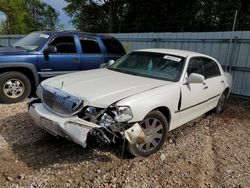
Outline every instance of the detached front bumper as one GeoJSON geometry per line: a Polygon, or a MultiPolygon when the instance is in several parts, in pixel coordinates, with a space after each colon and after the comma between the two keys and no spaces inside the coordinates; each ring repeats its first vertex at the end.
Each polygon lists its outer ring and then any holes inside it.
{"type": "Polygon", "coordinates": [[[52,134],[57,136],[61,136],[69,139],[81,145],[81,146],[86,147],[86,142],[89,131],[95,128],[100,128],[101,126],[81,119],[76,116],[68,118],[57,115],[49,111],[44,107],[42,103],[34,103],[29,106],[29,113],[31,117],[35,122],[39,126],[52,134]]]}

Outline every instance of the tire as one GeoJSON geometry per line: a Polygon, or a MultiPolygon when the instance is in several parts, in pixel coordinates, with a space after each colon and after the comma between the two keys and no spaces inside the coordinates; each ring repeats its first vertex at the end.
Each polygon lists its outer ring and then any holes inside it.
{"type": "Polygon", "coordinates": [[[216,107],[215,109],[215,113],[218,115],[222,114],[224,111],[226,103],[226,92],[223,92],[220,97],[216,107]]]}
{"type": "Polygon", "coordinates": [[[28,97],[31,91],[31,83],[27,76],[26,76],[22,73],[13,71],[11,72],[7,72],[0,75],[0,102],[7,104],[20,102],[28,97]]]}
{"type": "Polygon", "coordinates": [[[164,143],[166,139],[166,135],[168,130],[168,122],[163,114],[159,111],[153,111],[148,114],[140,124],[146,136],[146,140],[145,143],[139,144],[135,144],[131,145],[128,141],[127,146],[127,151],[134,156],[141,156],[146,157],[160,150],[164,143]],[[154,133],[156,134],[152,134],[152,132],[154,133]]]}

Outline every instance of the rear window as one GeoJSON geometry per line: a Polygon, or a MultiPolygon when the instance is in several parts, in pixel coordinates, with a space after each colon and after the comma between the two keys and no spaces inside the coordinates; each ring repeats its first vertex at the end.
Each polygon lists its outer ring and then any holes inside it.
{"type": "Polygon", "coordinates": [[[96,54],[101,53],[101,50],[97,42],[97,41],[90,39],[84,39],[86,38],[80,40],[81,44],[82,50],[83,53],[96,54]]]}
{"type": "Polygon", "coordinates": [[[203,63],[205,71],[205,76],[206,78],[210,78],[218,76],[222,75],[221,74],[218,66],[217,63],[210,59],[204,58],[203,63]]]}
{"type": "Polygon", "coordinates": [[[106,48],[108,53],[111,54],[124,54],[126,53],[122,45],[118,40],[111,38],[103,38],[102,40],[106,48]]]}

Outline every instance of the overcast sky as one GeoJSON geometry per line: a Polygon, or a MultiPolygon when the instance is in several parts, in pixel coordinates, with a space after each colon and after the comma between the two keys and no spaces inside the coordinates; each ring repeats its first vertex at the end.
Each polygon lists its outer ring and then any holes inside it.
{"type": "MultiPolygon", "coordinates": [[[[70,22],[70,18],[66,15],[64,11],[62,9],[68,4],[63,0],[42,0],[44,1],[53,7],[59,14],[59,23],[63,24],[67,30],[70,29],[74,29],[74,28],[70,22]]],[[[5,16],[0,10],[0,21],[1,21],[5,20],[5,16]]]]}

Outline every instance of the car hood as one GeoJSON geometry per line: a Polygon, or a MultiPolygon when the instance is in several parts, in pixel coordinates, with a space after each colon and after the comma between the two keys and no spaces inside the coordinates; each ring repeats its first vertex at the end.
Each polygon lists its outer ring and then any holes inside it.
{"type": "Polygon", "coordinates": [[[151,89],[165,85],[171,83],[171,82],[160,80],[142,77],[118,72],[106,69],[97,69],[95,70],[83,71],[60,76],[49,79],[42,82],[42,86],[46,84],[53,87],[60,88],[64,91],[69,93],[75,96],[81,97],[86,100],[89,104],[88,105],[105,108],[111,104],[128,97],[151,89]]]}
{"type": "Polygon", "coordinates": [[[27,50],[20,48],[6,47],[0,47],[0,55],[16,55],[27,54],[27,50]]]}

